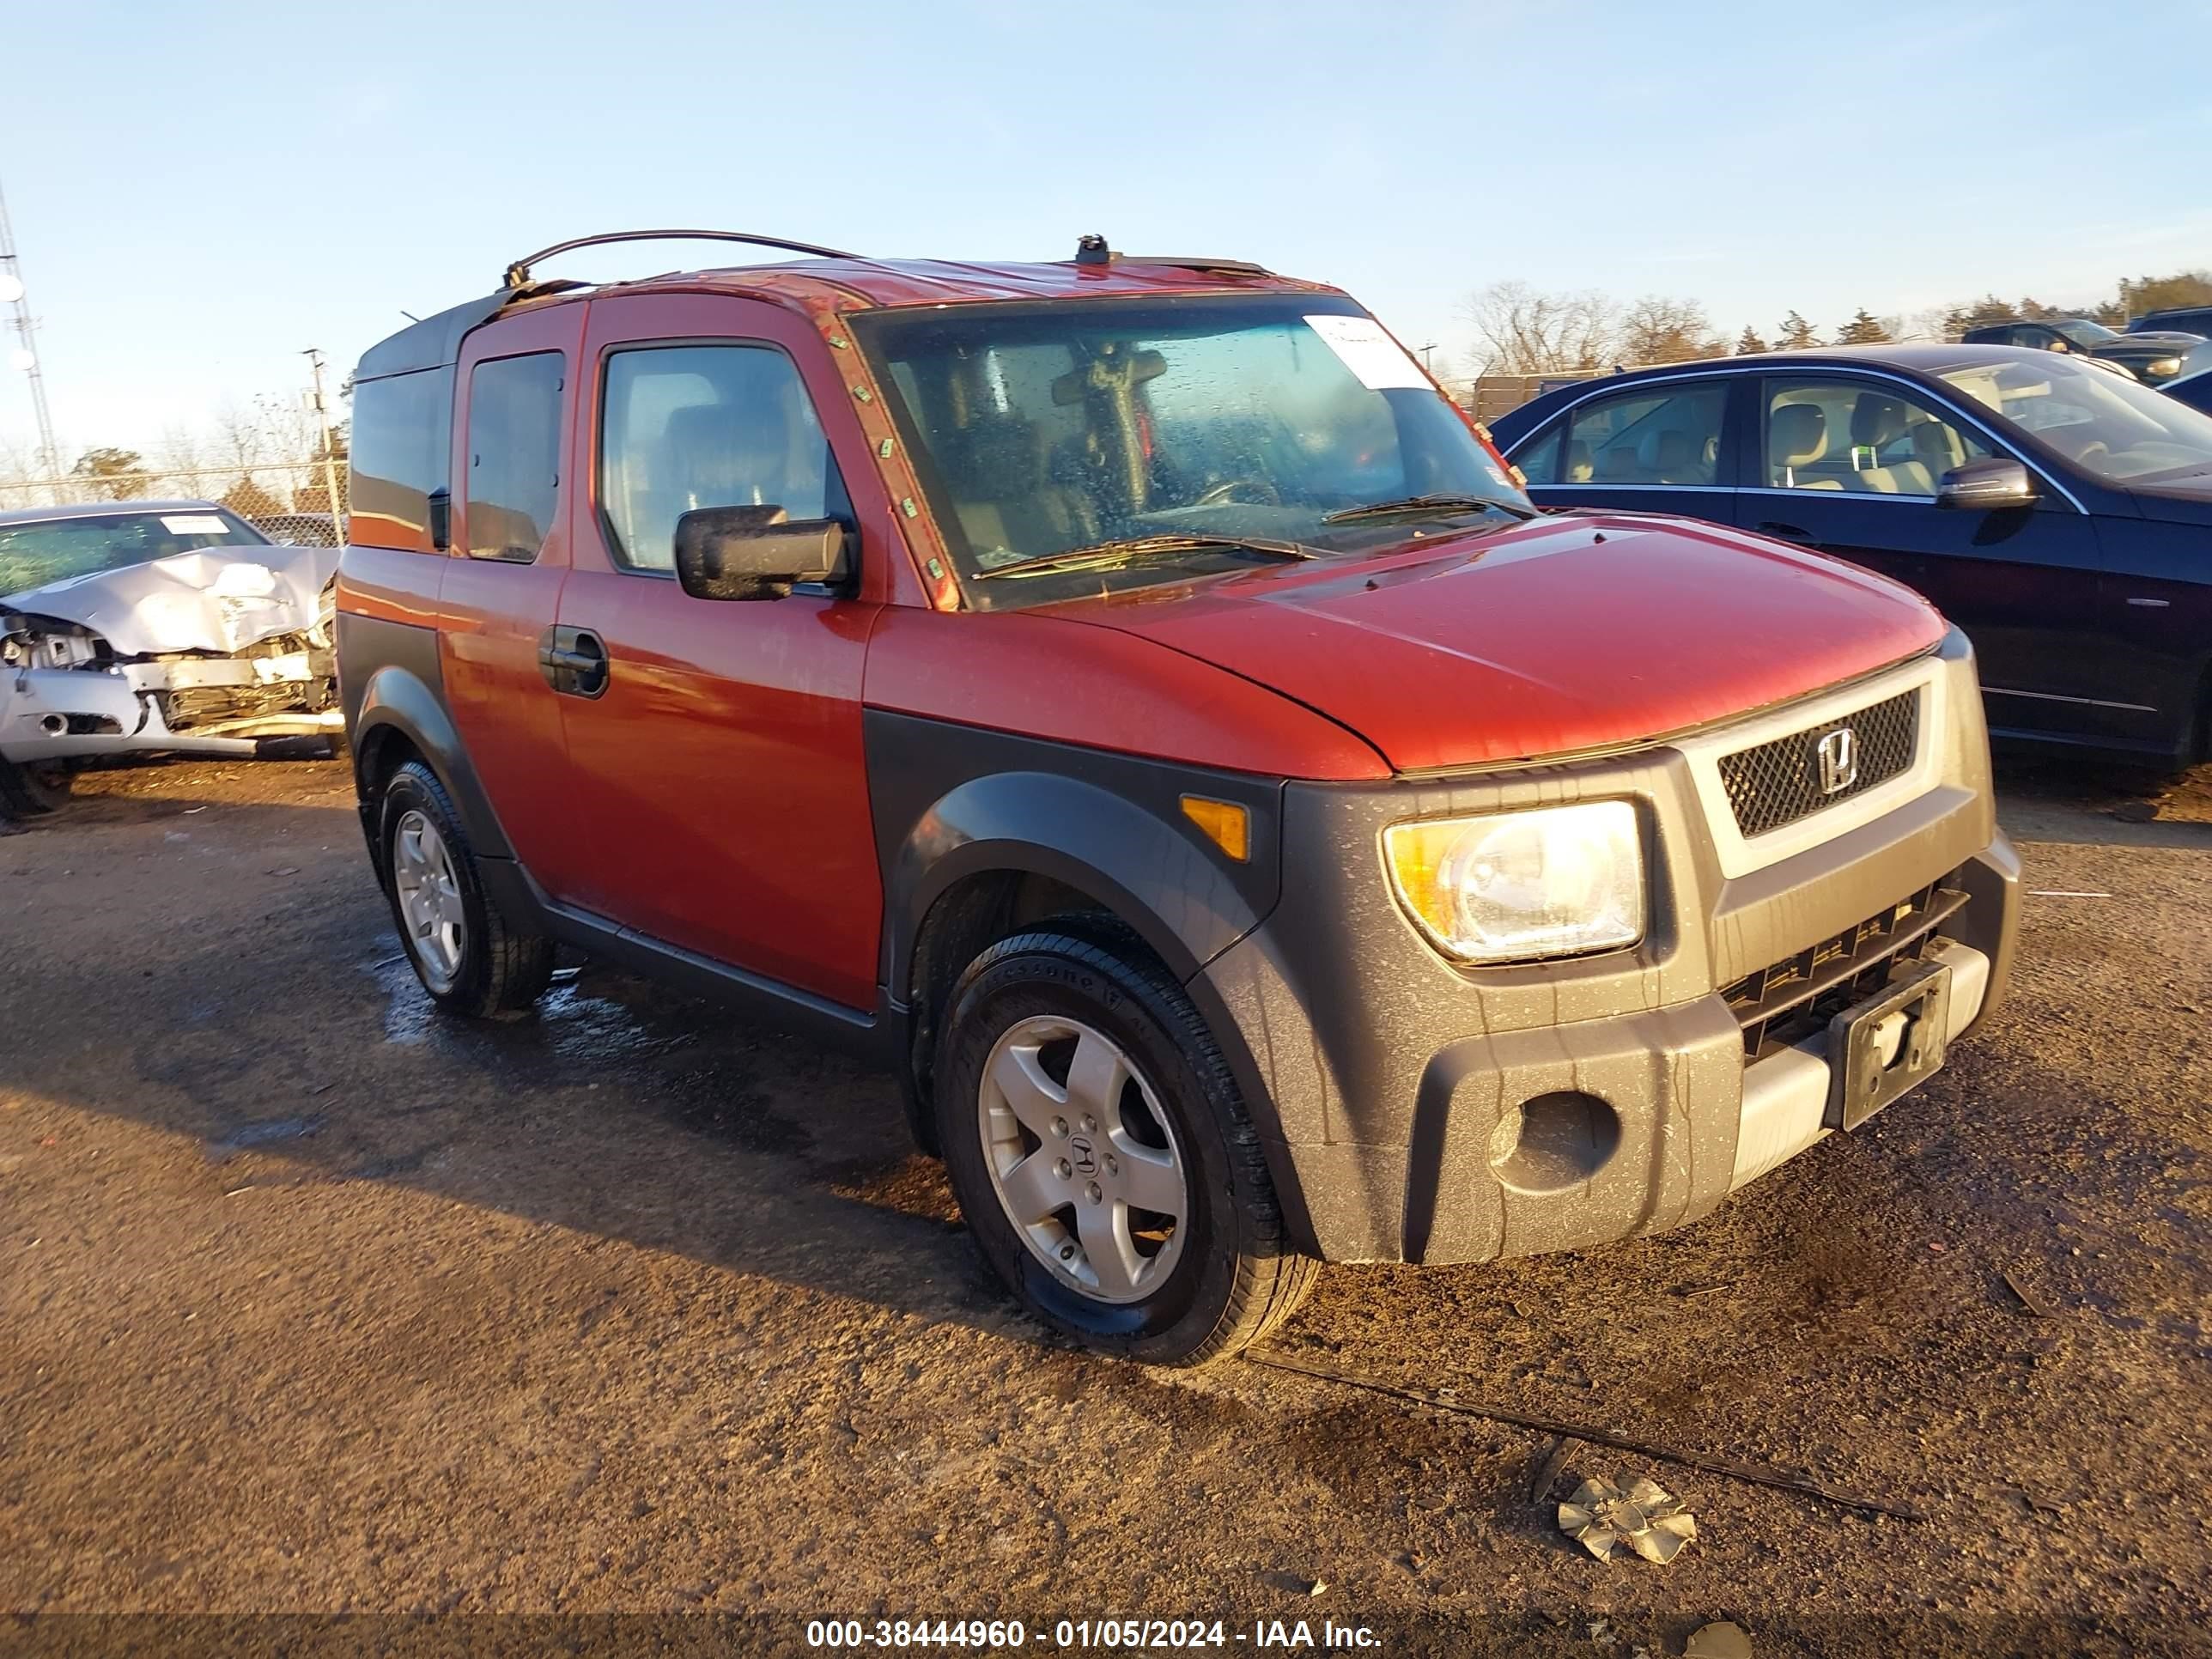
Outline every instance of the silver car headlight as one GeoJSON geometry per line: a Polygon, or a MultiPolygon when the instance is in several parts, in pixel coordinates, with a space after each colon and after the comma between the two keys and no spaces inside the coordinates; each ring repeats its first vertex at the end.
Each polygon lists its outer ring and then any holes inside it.
{"type": "Polygon", "coordinates": [[[1609,800],[1393,825],[1383,832],[1385,861],[1398,897],[1431,945],[1458,961],[1493,963],[1588,953],[1635,945],[1644,931],[1644,880],[1637,811],[1627,800],[1609,800]]]}

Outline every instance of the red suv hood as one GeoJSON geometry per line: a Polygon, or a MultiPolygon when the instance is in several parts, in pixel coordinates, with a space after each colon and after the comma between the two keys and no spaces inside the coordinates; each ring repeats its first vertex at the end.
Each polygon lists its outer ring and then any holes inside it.
{"type": "Polygon", "coordinates": [[[1279,691],[1361,734],[1401,772],[1542,757],[1632,743],[1688,729],[1788,700],[1897,662],[1938,642],[1945,626],[1932,608],[1906,589],[1851,567],[1748,534],[1685,520],[1630,514],[1575,514],[1483,536],[1438,538],[1377,557],[1270,568],[1200,585],[1149,588],[1054,608],[1056,615],[1134,633],[1279,691]]]}

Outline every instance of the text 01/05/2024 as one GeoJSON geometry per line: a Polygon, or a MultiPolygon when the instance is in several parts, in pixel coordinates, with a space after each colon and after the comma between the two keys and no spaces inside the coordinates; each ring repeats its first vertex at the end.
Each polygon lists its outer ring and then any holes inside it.
{"type": "MultiPolygon", "coordinates": [[[[1259,1649],[1370,1650],[1380,1645],[1376,1633],[1362,1626],[1341,1626],[1325,1619],[1317,1628],[1307,1620],[1263,1620],[1247,1630],[1230,1628],[1225,1620],[1132,1619],[1060,1620],[1049,1630],[1036,1632],[1036,1645],[1064,1649],[1220,1649],[1239,1644],[1259,1649]]],[[[810,1647],[921,1650],[959,1648],[988,1651],[1024,1648],[1032,1635],[1023,1620],[834,1620],[809,1621],[805,1638],[810,1647]]]]}

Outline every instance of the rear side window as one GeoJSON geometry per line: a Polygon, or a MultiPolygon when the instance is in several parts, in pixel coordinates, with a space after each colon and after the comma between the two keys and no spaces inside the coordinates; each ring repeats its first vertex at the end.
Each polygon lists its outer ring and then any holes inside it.
{"type": "Polygon", "coordinates": [[[469,451],[465,524],[470,556],[526,562],[535,560],[553,523],[557,498],[557,474],[565,362],[560,353],[546,352],[477,362],[470,374],[469,451]]]}
{"type": "Polygon", "coordinates": [[[354,390],[351,434],[349,539],[356,544],[431,552],[428,495],[447,486],[454,370],[446,367],[357,382],[354,390]]]}
{"type": "Polygon", "coordinates": [[[792,361],[775,348],[744,345],[696,345],[621,350],[607,358],[598,482],[613,557],[633,570],[672,571],[677,520],[695,507],[742,505],[781,506],[787,520],[849,516],[850,509],[814,408],[792,361]]]}
{"type": "Polygon", "coordinates": [[[1715,483],[1727,388],[1708,382],[1625,393],[1598,398],[1575,410],[1569,422],[1561,477],[1565,482],[1645,486],[1710,487],[1715,483]]]}

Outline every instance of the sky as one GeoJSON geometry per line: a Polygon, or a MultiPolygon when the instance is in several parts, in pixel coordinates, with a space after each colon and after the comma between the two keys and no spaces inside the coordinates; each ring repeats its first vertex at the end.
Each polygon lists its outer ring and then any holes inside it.
{"type": "MultiPolygon", "coordinates": [[[[1064,259],[1087,230],[1125,251],[1233,256],[1346,287],[1442,370],[1469,349],[1466,296],[1490,283],[1696,297],[1727,337],[1796,310],[1831,330],[1857,309],[1906,315],[1988,291],[2087,305],[2124,276],[2212,265],[2212,204],[2201,186],[2212,143],[2212,8],[2201,0],[2136,0],[2110,14],[2036,0],[2002,6],[1880,1],[1796,10],[1700,0],[1576,5],[1121,0],[1113,6],[958,0],[592,4],[154,5],[21,0],[0,50],[0,165],[64,460],[95,444],[149,448],[258,395],[296,400],[312,345],[343,368],[405,319],[491,290],[509,258],[579,233],[665,224],[740,228],[887,256],[1064,259]]],[[[717,261],[712,250],[653,247],[581,256],[538,272],[605,279],[717,261]]],[[[0,449],[30,447],[27,388],[0,353],[0,449]]]]}

